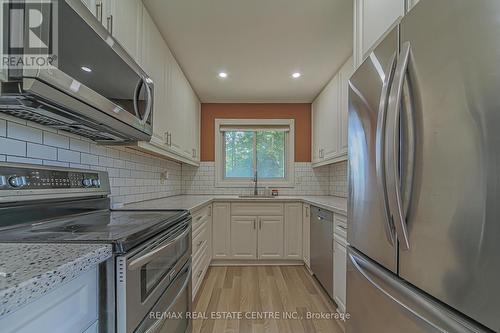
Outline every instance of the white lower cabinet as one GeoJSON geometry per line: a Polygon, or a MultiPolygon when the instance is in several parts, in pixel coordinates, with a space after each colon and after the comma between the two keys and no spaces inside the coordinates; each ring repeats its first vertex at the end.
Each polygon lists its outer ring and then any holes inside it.
{"type": "Polygon", "coordinates": [[[232,216],[230,229],[231,239],[231,258],[236,259],[257,259],[257,222],[258,218],[254,216],[232,216]]]}
{"type": "Polygon", "coordinates": [[[299,202],[295,203],[285,203],[285,255],[286,259],[302,260],[302,230],[303,226],[302,219],[302,208],[303,204],[299,202]]]}
{"type": "Polygon", "coordinates": [[[334,275],[333,296],[334,300],[338,307],[338,311],[341,313],[345,313],[346,307],[346,284],[347,262],[347,217],[335,213],[334,218],[334,268],[333,277],[334,275]]]}
{"type": "Polygon", "coordinates": [[[73,332],[77,333],[86,332],[97,332],[98,308],[98,275],[97,266],[68,282],[31,303],[8,315],[0,320],[0,331],[4,333],[22,333],[43,332],[60,333],[73,332]]]}
{"type": "Polygon", "coordinates": [[[212,214],[212,255],[213,259],[228,259],[230,256],[230,246],[231,242],[230,231],[231,224],[230,207],[230,203],[213,203],[212,214]]]}
{"type": "Polygon", "coordinates": [[[303,243],[302,241],[303,247],[303,256],[305,265],[309,268],[310,268],[310,205],[308,204],[304,204],[303,207],[303,237],[302,235],[303,243]]]}
{"type": "Polygon", "coordinates": [[[303,260],[302,245],[302,235],[303,231],[302,218],[302,202],[286,203],[265,203],[236,202],[232,203],[213,203],[213,225],[212,232],[213,260],[303,260]]]}
{"type": "Polygon", "coordinates": [[[258,219],[258,259],[282,259],[284,252],[284,221],[282,216],[260,216],[258,219]]]}

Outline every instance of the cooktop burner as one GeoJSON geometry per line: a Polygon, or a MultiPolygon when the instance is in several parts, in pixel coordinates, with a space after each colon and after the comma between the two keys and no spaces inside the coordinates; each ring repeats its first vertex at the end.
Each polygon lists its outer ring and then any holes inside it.
{"type": "Polygon", "coordinates": [[[0,242],[99,242],[114,243],[117,252],[123,252],[179,222],[189,217],[189,213],[183,210],[163,211],[113,211],[105,210],[85,214],[66,216],[61,218],[44,221],[5,230],[0,233],[0,242]]]}

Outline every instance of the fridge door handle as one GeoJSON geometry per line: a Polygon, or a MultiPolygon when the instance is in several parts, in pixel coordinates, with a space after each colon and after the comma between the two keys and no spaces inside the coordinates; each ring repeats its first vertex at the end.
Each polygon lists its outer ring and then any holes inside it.
{"type": "Polygon", "coordinates": [[[475,325],[471,322],[467,322],[442,306],[435,302],[424,294],[418,292],[406,283],[369,260],[360,255],[351,248],[349,248],[348,256],[349,260],[357,271],[375,288],[399,306],[410,315],[415,317],[419,320],[424,321],[438,332],[486,333],[487,331],[475,325]]]}
{"type": "Polygon", "coordinates": [[[409,42],[405,42],[402,46],[402,51],[399,57],[394,77],[394,82],[391,89],[388,101],[387,116],[387,134],[385,142],[386,155],[385,155],[387,190],[389,201],[389,206],[400,245],[403,250],[408,250],[410,246],[405,214],[403,203],[401,189],[401,181],[399,173],[399,151],[400,143],[399,128],[401,103],[403,92],[403,87],[410,59],[411,48],[409,42]]]}
{"type": "Polygon", "coordinates": [[[391,57],[389,66],[388,74],[384,79],[380,100],[378,117],[377,121],[376,138],[376,165],[377,181],[380,195],[383,199],[384,207],[386,215],[386,237],[391,246],[395,245],[394,227],[390,218],[390,212],[388,204],[387,191],[387,186],[385,172],[385,146],[386,126],[387,104],[391,85],[393,80],[396,64],[397,52],[395,52],[391,57]]]}

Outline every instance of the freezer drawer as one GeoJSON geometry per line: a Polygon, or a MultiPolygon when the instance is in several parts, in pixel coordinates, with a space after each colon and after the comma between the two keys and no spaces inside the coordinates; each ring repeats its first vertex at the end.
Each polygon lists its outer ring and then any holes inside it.
{"type": "Polygon", "coordinates": [[[465,318],[449,310],[416,289],[410,286],[394,275],[352,248],[348,248],[347,297],[347,311],[350,315],[346,328],[346,333],[372,333],[376,332],[393,333],[441,333],[445,332],[449,333],[490,332],[470,322],[465,318]]]}

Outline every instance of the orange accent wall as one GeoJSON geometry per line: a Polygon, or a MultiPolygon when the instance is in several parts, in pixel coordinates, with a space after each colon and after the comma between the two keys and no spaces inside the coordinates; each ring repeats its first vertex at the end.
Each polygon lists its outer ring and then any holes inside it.
{"type": "Polygon", "coordinates": [[[311,104],[280,104],[276,103],[270,104],[260,104],[222,103],[203,103],[201,107],[201,161],[214,161],[215,157],[215,119],[295,119],[295,162],[311,162],[311,104]]]}

